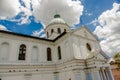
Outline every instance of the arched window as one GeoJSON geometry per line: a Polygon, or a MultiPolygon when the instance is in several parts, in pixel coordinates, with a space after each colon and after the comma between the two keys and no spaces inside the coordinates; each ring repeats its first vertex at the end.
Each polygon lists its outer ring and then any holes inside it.
{"type": "Polygon", "coordinates": [[[51,35],[54,31],[54,29],[51,29],[51,35]]]}
{"type": "Polygon", "coordinates": [[[87,42],[86,46],[89,51],[91,51],[92,50],[90,44],[88,43],[87,42]]]}
{"type": "Polygon", "coordinates": [[[61,33],[61,29],[59,27],[58,29],[58,33],[61,33]]]}
{"type": "Polygon", "coordinates": [[[64,29],[64,32],[66,32],[66,29],[64,29]]]}
{"type": "Polygon", "coordinates": [[[60,61],[62,57],[61,56],[61,48],[62,47],[58,46],[58,58],[60,61]]]}
{"type": "Polygon", "coordinates": [[[25,60],[26,52],[26,45],[22,44],[23,45],[20,45],[19,51],[19,55],[18,60],[25,60]]]}
{"type": "Polygon", "coordinates": [[[52,59],[51,48],[47,48],[47,61],[52,61],[52,59]]]}
{"type": "Polygon", "coordinates": [[[49,33],[47,31],[47,37],[49,37],[49,33]]]}

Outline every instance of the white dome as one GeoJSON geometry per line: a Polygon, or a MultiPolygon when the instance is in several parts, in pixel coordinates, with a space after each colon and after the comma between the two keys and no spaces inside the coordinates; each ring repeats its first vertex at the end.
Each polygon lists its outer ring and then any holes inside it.
{"type": "Polygon", "coordinates": [[[59,23],[65,24],[66,23],[63,19],[59,18],[55,18],[51,20],[50,24],[59,23]]]}
{"type": "Polygon", "coordinates": [[[54,20],[53,18],[50,22],[50,24],[59,23],[65,24],[66,23],[62,18],[61,19],[59,14],[55,14],[57,15],[54,15],[54,20]]]}

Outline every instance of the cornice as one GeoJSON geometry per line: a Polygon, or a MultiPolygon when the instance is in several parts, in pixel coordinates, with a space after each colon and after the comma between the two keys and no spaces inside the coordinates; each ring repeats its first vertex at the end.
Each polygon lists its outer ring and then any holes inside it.
{"type": "MultiPolygon", "coordinates": [[[[42,38],[31,36],[17,33],[11,32],[0,30],[0,33],[5,34],[7,34],[9,36],[10,35],[16,37],[17,35],[17,38],[16,39],[20,37],[28,38],[24,40],[29,41],[27,40],[31,41],[33,40],[32,39],[45,42],[47,43],[48,42],[54,44],[55,42],[66,34],[68,33],[66,32],[64,32],[53,40],[42,38]],[[30,40],[30,39],[31,39],[31,40],[30,40]]],[[[2,36],[1,34],[1,37],[6,37],[6,36],[2,36]]],[[[8,38],[9,37],[7,37],[7,38],[8,38]]],[[[21,38],[21,40],[22,40],[22,39],[21,38]]]]}

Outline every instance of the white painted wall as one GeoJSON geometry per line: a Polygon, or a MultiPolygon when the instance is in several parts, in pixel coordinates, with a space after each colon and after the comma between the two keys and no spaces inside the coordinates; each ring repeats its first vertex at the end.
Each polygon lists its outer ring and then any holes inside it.
{"type": "MultiPolygon", "coordinates": [[[[79,35],[74,35],[72,36],[73,40],[71,41],[74,53],[75,58],[80,59],[85,59],[89,57],[90,56],[95,55],[92,53],[97,51],[96,50],[100,51],[100,46],[97,40],[95,40],[95,38],[88,36],[90,37],[84,37],[82,36],[81,38],[81,35],[84,35],[84,33],[82,34],[82,33],[79,35]],[[86,44],[89,43],[91,47],[92,50],[90,51],[87,49],[86,44]]],[[[85,33],[88,35],[91,35],[87,33],[85,33]]]]}
{"type": "Polygon", "coordinates": [[[28,73],[24,74],[20,74],[16,73],[16,74],[5,76],[0,78],[3,80],[17,80],[15,79],[20,80],[54,80],[54,74],[48,73],[41,73],[37,74],[39,73],[34,74],[28,73]]]}

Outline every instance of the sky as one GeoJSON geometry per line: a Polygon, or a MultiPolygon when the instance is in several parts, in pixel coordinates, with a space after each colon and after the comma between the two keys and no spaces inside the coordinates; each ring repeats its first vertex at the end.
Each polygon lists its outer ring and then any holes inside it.
{"type": "Polygon", "coordinates": [[[52,18],[53,20],[53,16],[56,14],[60,14],[62,19],[64,19],[68,25],[72,28],[70,29],[75,29],[79,28],[83,25],[87,26],[90,30],[94,34],[99,38],[101,47],[103,51],[109,55],[110,57],[116,52],[120,52],[120,0],[0,0],[0,29],[3,30],[17,33],[22,34],[45,38],[46,35],[45,34],[44,30],[46,26],[46,24],[47,26],[52,18]]]}

